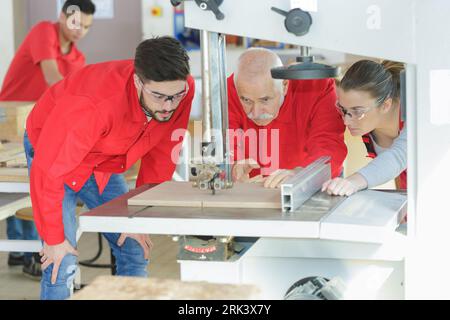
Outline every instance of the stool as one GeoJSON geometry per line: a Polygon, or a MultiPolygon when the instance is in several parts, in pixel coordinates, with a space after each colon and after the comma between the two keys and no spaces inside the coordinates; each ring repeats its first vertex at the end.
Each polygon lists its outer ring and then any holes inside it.
{"type": "MultiPolygon", "coordinates": [[[[16,211],[15,216],[17,219],[25,221],[34,221],[32,207],[26,207],[28,208],[23,208],[16,211]]],[[[78,206],[76,208],[76,214],[77,216],[81,213],[82,207],[78,206]]]]}
{"type": "Polygon", "coordinates": [[[25,221],[34,221],[32,209],[31,207],[26,207],[28,208],[23,208],[16,211],[15,216],[17,219],[25,221]]]}

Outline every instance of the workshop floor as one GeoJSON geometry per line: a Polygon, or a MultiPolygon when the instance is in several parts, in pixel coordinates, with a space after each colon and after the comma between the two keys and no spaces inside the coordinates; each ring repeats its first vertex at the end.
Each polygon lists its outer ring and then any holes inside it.
{"type": "MultiPolygon", "coordinates": [[[[7,262],[8,253],[0,253],[0,300],[34,300],[39,299],[39,283],[23,276],[21,267],[8,267],[7,262]]],[[[151,262],[149,268],[150,277],[169,279],[179,279],[180,275],[178,263],[176,262],[177,246],[169,236],[151,236],[154,246],[151,255],[151,262]]],[[[84,234],[80,240],[79,245],[80,260],[92,258],[96,254],[98,246],[98,238],[97,234],[84,234]]],[[[97,276],[110,274],[109,269],[97,269],[81,267],[82,284],[90,284],[97,276]]],[[[104,248],[102,256],[98,261],[100,263],[109,263],[109,247],[104,239],[104,248]]],[[[6,225],[5,221],[0,221],[0,239],[6,239],[6,225]]]]}

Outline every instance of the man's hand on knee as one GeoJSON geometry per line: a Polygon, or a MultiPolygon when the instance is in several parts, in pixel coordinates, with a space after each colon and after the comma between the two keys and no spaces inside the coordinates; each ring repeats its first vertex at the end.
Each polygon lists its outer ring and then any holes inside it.
{"type": "Polygon", "coordinates": [[[65,256],[69,254],[73,255],[78,256],[77,250],[73,247],[71,245],[66,239],[63,243],[57,245],[49,246],[45,242],[43,248],[40,253],[42,266],[43,271],[48,268],[53,263],[53,268],[51,280],[51,284],[56,284],[59,268],[65,256]]]}
{"type": "Polygon", "coordinates": [[[150,252],[153,246],[153,244],[149,236],[148,235],[140,234],[127,234],[123,233],[119,238],[117,242],[117,244],[120,248],[124,243],[127,238],[131,238],[137,241],[144,251],[144,258],[148,260],[149,258],[150,252]]]}

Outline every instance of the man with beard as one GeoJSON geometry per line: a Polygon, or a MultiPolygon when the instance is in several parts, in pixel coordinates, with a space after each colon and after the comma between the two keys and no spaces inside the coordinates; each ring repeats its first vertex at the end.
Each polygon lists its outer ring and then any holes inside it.
{"type": "MultiPolygon", "coordinates": [[[[143,159],[136,186],[148,183],[160,183],[171,179],[175,169],[177,159],[171,158],[181,146],[180,141],[171,141],[172,131],[187,128],[194,91],[194,80],[190,75],[189,58],[185,50],[178,41],[170,37],[162,37],[144,41],[137,47],[135,60],[107,62],[88,66],[71,75],[48,90],[38,102],[27,120],[27,138],[32,146],[29,156],[34,159],[31,167],[30,188],[36,226],[43,241],[42,266],[41,299],[67,299],[70,295],[70,291],[77,265],[75,209],[78,197],[91,209],[101,205],[127,192],[127,185],[122,174],[138,160],[143,159]]],[[[117,274],[123,276],[147,276],[148,255],[151,248],[151,241],[147,235],[127,234],[104,234],[116,259],[117,274]]]]}

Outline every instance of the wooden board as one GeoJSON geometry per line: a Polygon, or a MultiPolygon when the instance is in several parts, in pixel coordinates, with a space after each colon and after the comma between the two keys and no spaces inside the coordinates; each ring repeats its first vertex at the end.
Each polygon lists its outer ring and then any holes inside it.
{"type": "Polygon", "coordinates": [[[14,155],[24,151],[24,147],[22,143],[17,143],[13,142],[11,143],[0,143],[0,156],[4,157],[14,155]]]}
{"type": "Polygon", "coordinates": [[[30,106],[31,108],[34,106],[35,102],[29,101],[30,102],[24,101],[13,101],[9,102],[1,101],[0,104],[0,108],[8,109],[11,112],[15,110],[17,111],[14,111],[19,113],[24,111],[22,110],[27,110],[30,106]]]}
{"type": "Polygon", "coordinates": [[[256,286],[250,285],[241,285],[215,284],[204,282],[182,282],[177,280],[151,279],[124,277],[100,276],[94,280],[91,284],[84,288],[73,296],[71,300],[254,300],[260,298],[260,291],[256,286]]]}
{"type": "Polygon", "coordinates": [[[128,204],[132,206],[157,206],[211,208],[250,208],[281,209],[281,198],[280,189],[266,189],[260,184],[252,184],[238,183],[234,185],[232,189],[219,191],[214,195],[209,191],[203,191],[192,187],[192,183],[188,182],[176,182],[170,181],[148,190],[128,200],[128,204]]]}
{"type": "Polygon", "coordinates": [[[24,147],[22,143],[6,143],[4,144],[0,144],[0,167],[27,167],[25,154],[24,147]]]}
{"type": "Polygon", "coordinates": [[[34,106],[35,102],[0,102],[0,140],[5,140],[22,143],[24,133],[26,120],[29,114],[34,106]]]}
{"type": "Polygon", "coordinates": [[[26,168],[0,168],[0,182],[11,182],[24,183],[28,183],[29,181],[28,173],[28,169],[26,168]]]}

